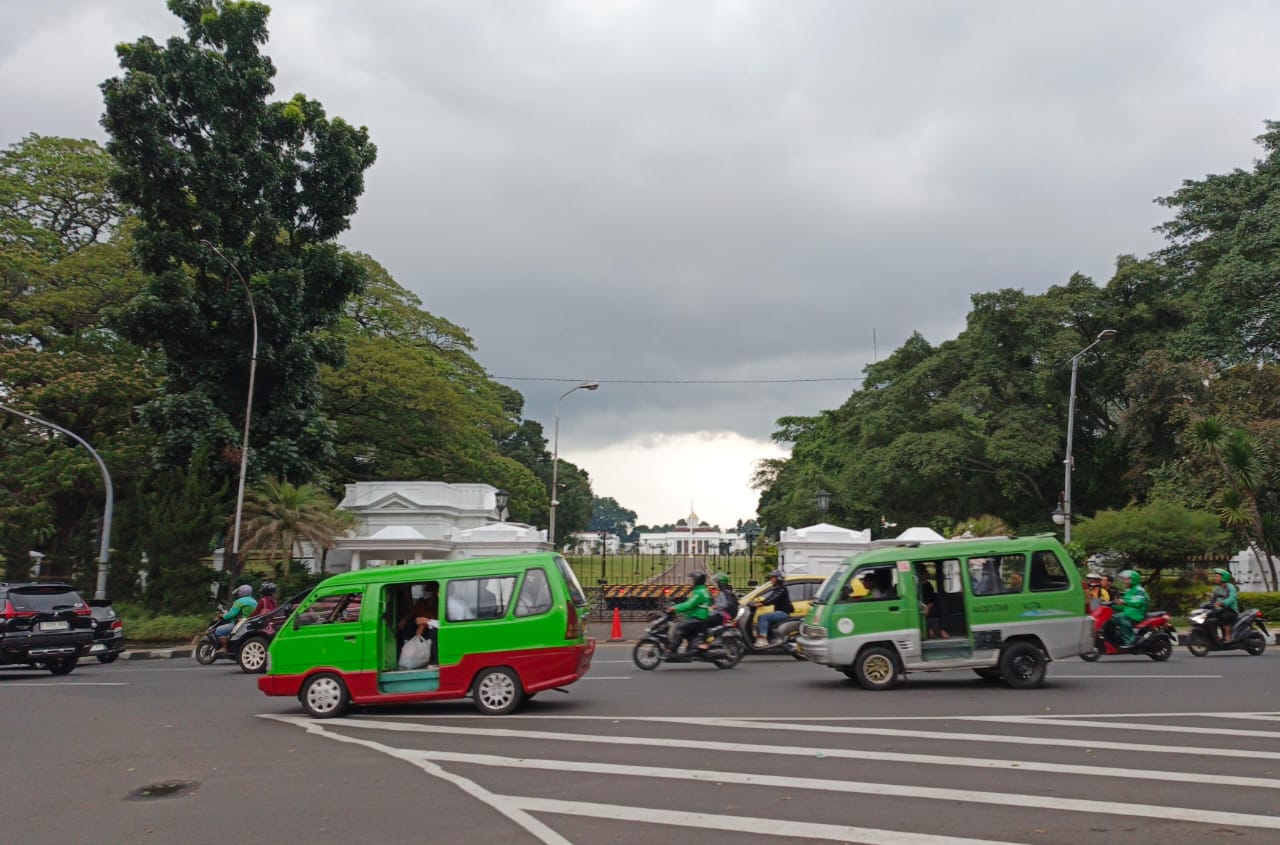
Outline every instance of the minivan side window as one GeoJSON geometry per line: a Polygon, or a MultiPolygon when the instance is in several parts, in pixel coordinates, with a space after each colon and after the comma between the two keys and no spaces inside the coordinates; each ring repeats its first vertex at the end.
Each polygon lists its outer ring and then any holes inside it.
{"type": "Polygon", "coordinates": [[[571,600],[577,605],[587,605],[587,600],[579,582],[574,572],[566,560],[559,554],[554,558],[557,568],[563,577],[569,591],[571,600]]]}
{"type": "Polygon", "coordinates": [[[319,624],[356,622],[359,618],[362,593],[352,593],[318,597],[297,617],[297,627],[319,624]]]}
{"type": "Polygon", "coordinates": [[[1033,552],[1031,564],[1030,589],[1037,592],[1066,590],[1070,585],[1066,571],[1055,553],[1047,550],[1033,552]]]}
{"type": "Polygon", "coordinates": [[[488,619],[499,619],[505,617],[514,591],[516,575],[495,577],[467,579],[450,581],[447,588],[446,619],[451,622],[488,619]]]}
{"type": "Polygon", "coordinates": [[[524,580],[516,605],[515,616],[522,617],[537,615],[549,611],[552,606],[552,598],[548,580],[545,573],[542,569],[534,568],[526,571],[524,580]]]}
{"type": "Polygon", "coordinates": [[[977,596],[1019,593],[1023,591],[1023,587],[1026,564],[1025,556],[1021,554],[994,557],[970,558],[969,565],[973,595],[977,596]]]}

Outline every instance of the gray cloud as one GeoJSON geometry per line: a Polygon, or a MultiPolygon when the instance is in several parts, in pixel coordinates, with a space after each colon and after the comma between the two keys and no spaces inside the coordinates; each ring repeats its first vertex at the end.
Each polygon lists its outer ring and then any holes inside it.
{"type": "MultiPolygon", "coordinates": [[[[1264,118],[1276,117],[1273,48],[1280,35],[1280,11],[1268,3],[1088,2],[1054,6],[1013,2],[802,3],[380,2],[365,4],[291,0],[275,4],[269,52],[279,67],[278,97],[304,90],[333,113],[369,127],[381,153],[347,243],[376,257],[431,310],[471,330],[483,364],[495,375],[611,379],[813,378],[855,376],[873,358],[872,332],[882,358],[916,329],[937,344],[960,331],[973,292],[1011,287],[1040,292],[1078,270],[1105,281],[1117,254],[1157,248],[1153,227],[1165,216],[1151,201],[1189,178],[1249,165],[1264,118]]],[[[31,132],[100,136],[98,82],[115,72],[113,43],[177,29],[158,0],[63,1],[0,8],[1,143],[31,132]]],[[[790,385],[612,385],[574,403],[561,429],[592,449],[643,431],[733,430],[765,438],[779,415],[811,414],[840,404],[857,382],[790,385]]],[[[551,428],[556,398],[569,384],[513,381],[527,397],[526,413],[551,428]]]]}

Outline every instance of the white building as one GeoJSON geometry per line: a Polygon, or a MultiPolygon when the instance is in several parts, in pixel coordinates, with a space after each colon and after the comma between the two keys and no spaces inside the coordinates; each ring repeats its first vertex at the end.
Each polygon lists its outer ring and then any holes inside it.
{"type": "MultiPolygon", "coordinates": [[[[1245,549],[1236,555],[1229,563],[1229,570],[1240,591],[1248,592],[1261,592],[1267,590],[1267,582],[1264,576],[1264,572],[1269,572],[1265,557],[1259,555],[1251,549],[1245,549]]],[[[1279,569],[1280,561],[1276,561],[1279,569]]]]}
{"type": "MultiPolygon", "coordinates": [[[[337,507],[355,515],[355,526],[343,536],[337,538],[323,560],[324,572],[334,573],[370,567],[437,560],[520,554],[552,550],[544,530],[520,523],[500,522],[497,515],[495,486],[479,483],[454,484],[428,481],[384,481],[347,484],[345,496],[337,507]]],[[[303,562],[314,572],[321,571],[321,562],[315,549],[304,547],[303,562]]],[[[222,549],[214,553],[214,570],[222,569],[222,549]]]]}
{"type": "Polygon", "coordinates": [[[927,527],[910,527],[897,537],[872,540],[870,529],[857,530],[822,523],[797,529],[787,528],[781,533],[778,544],[779,567],[787,575],[809,574],[828,575],[848,557],[873,549],[909,544],[923,544],[943,542],[947,539],[927,527]]]}
{"type": "MultiPolygon", "coordinates": [[[[596,554],[600,552],[601,537],[599,531],[573,532],[567,544],[574,555],[596,554]]],[[[605,553],[616,556],[621,550],[621,542],[619,537],[612,533],[605,533],[605,553]]]]}
{"type": "Polygon", "coordinates": [[[641,532],[636,547],[641,554],[648,554],[717,556],[722,553],[722,544],[726,544],[729,552],[746,552],[747,545],[744,537],[733,531],[721,531],[703,523],[694,512],[686,520],[686,526],[674,528],[665,532],[641,532]]]}

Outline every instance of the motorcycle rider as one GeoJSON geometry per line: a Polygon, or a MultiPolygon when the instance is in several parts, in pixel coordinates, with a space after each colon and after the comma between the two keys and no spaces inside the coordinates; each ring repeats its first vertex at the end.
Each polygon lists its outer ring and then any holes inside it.
{"type": "Polygon", "coordinates": [[[698,649],[704,651],[708,649],[709,645],[705,640],[711,629],[717,625],[732,624],[738,612],[739,606],[739,601],[730,584],[730,576],[724,572],[718,572],[715,577],[717,592],[709,615],[705,623],[702,636],[703,641],[699,644],[698,649]]]}
{"type": "Polygon", "coordinates": [[[769,646],[770,642],[768,634],[771,627],[788,619],[794,610],[782,570],[776,569],[769,574],[772,588],[751,604],[757,607],[771,604],[775,610],[760,617],[757,621],[757,636],[753,647],[760,650],[769,646]]]}
{"type": "Polygon", "coordinates": [[[219,644],[219,649],[223,651],[227,649],[229,636],[237,624],[253,616],[258,602],[252,597],[253,589],[250,584],[242,584],[234,591],[235,599],[231,606],[222,616],[223,623],[216,628],[214,632],[219,644]]]}
{"type": "Polygon", "coordinates": [[[1105,626],[1104,635],[1124,647],[1131,647],[1135,642],[1134,624],[1145,619],[1149,600],[1148,594],[1141,585],[1141,576],[1135,570],[1127,569],[1120,572],[1115,576],[1119,587],[1124,590],[1123,595],[1111,602],[1111,606],[1121,608],[1120,612],[1112,616],[1105,626]]]}
{"type": "Polygon", "coordinates": [[[687,641],[687,649],[692,648],[696,638],[701,634],[711,606],[711,598],[706,585],[707,580],[705,572],[695,571],[689,575],[694,586],[688,598],[670,609],[685,616],[685,620],[677,626],[666,655],[669,659],[680,650],[680,646],[687,641]]]}
{"type": "Polygon", "coordinates": [[[1238,599],[1238,590],[1231,577],[1230,571],[1222,568],[1214,568],[1210,574],[1211,583],[1215,585],[1210,597],[1213,608],[1208,617],[1221,627],[1221,642],[1225,645],[1232,641],[1231,630],[1237,619],[1239,610],[1238,599]]]}
{"type": "Polygon", "coordinates": [[[276,598],[277,587],[275,583],[268,581],[262,583],[259,590],[261,598],[258,602],[256,609],[253,615],[255,616],[269,613],[277,609],[278,605],[276,598]]]}

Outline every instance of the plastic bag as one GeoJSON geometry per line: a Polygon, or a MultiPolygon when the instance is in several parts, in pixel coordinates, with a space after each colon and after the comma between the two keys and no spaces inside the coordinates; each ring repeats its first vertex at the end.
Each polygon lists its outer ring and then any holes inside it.
{"type": "Polygon", "coordinates": [[[406,641],[401,652],[398,665],[400,670],[407,670],[419,668],[429,663],[431,654],[431,643],[419,634],[406,641]]]}

